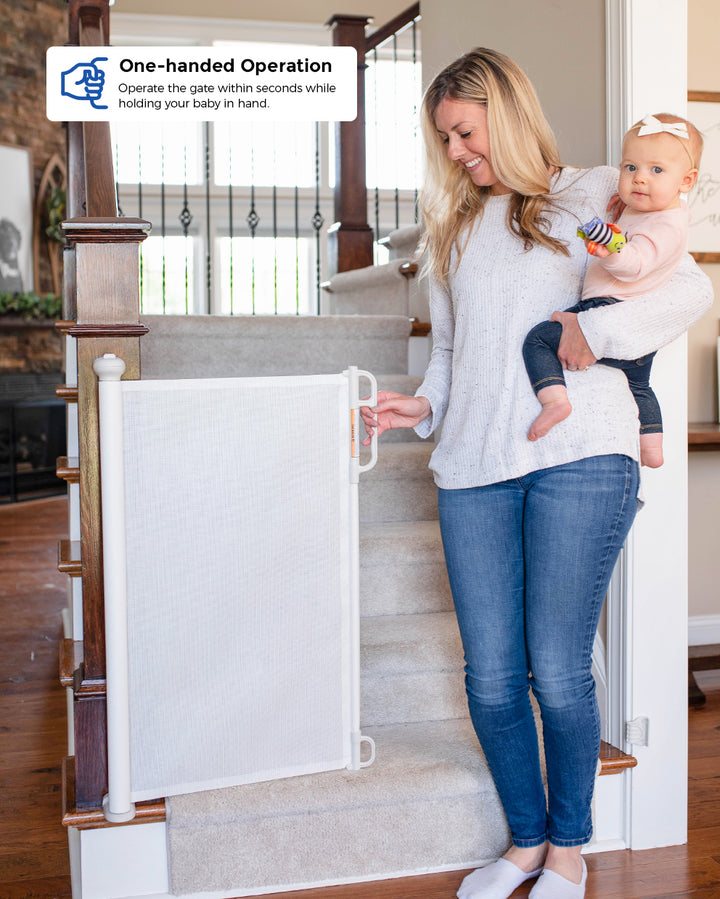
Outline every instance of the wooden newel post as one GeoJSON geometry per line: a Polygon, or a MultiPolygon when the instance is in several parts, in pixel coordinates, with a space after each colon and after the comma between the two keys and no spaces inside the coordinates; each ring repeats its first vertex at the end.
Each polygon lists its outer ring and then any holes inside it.
{"type": "Polygon", "coordinates": [[[338,122],[335,126],[336,182],[334,198],[334,223],[329,229],[329,265],[331,274],[373,265],[373,232],[367,221],[365,120],[365,27],[372,20],[368,17],[337,14],[326,23],[332,30],[334,46],[353,46],[358,56],[357,101],[357,118],[351,122],[338,122]]]}
{"type": "Polygon", "coordinates": [[[126,378],[137,379],[140,375],[140,338],[148,329],[139,322],[139,245],[146,237],[151,224],[139,219],[107,217],[94,218],[80,217],[62,223],[72,255],[72,273],[75,277],[73,296],[75,321],[66,331],[77,340],[80,505],[83,621],[83,663],[76,673],[74,689],[75,779],[75,803],[78,808],[99,808],[107,786],[106,709],[106,675],[100,474],[97,381],[93,368],[93,361],[106,353],[114,353],[126,363],[126,378]]]}

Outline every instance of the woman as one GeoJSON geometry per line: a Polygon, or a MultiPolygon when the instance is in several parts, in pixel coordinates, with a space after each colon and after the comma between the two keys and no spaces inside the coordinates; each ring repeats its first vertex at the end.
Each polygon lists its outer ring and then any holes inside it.
{"type": "Polygon", "coordinates": [[[430,462],[439,491],[439,517],[448,570],[464,648],[470,714],[508,818],[513,844],[503,858],[467,876],[457,894],[460,899],[507,899],[521,882],[541,874],[530,895],[535,899],[583,897],[587,873],[580,849],[591,838],[591,801],[600,743],[600,722],[591,667],[593,641],[606,589],[618,554],[636,513],[639,481],[637,410],[622,372],[593,362],[602,357],[637,358],[673,340],[709,307],[713,298],[706,280],[688,257],[668,287],[638,300],[574,314],[554,312],[578,301],[588,259],[584,243],[575,236],[578,225],[604,212],[617,188],[618,171],[604,166],[584,171],[562,167],[556,144],[528,78],[510,59],[494,51],[476,48],[446,68],[432,83],[423,101],[423,124],[428,160],[423,206],[430,273],[433,350],[426,376],[415,397],[381,392],[376,408],[362,411],[368,431],[410,426],[427,437],[443,422],[442,434],[430,462]],[[522,364],[522,341],[532,325],[551,316],[564,325],[560,353],[575,413],[537,442],[526,439],[537,405],[522,364]],[[529,696],[531,687],[541,710],[547,770],[547,803],[541,775],[537,733],[529,696]]]}

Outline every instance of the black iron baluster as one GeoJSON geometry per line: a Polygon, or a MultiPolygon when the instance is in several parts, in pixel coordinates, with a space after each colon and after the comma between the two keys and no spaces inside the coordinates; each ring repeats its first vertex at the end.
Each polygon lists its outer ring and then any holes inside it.
{"type": "Polygon", "coordinates": [[[209,135],[210,134],[209,123],[205,122],[205,196],[206,218],[206,299],[205,308],[209,312],[211,308],[212,268],[211,220],[210,203],[210,188],[211,166],[210,142],[209,135]]]}
{"type": "Polygon", "coordinates": [[[277,189],[275,184],[273,184],[272,191],[272,208],[273,230],[274,255],[273,262],[274,298],[274,314],[278,314],[278,252],[277,211],[277,189]]]}
{"type": "Polygon", "coordinates": [[[272,166],[273,175],[272,196],[272,218],[273,240],[273,276],[274,298],[274,314],[278,314],[278,240],[277,217],[277,187],[276,183],[277,177],[277,128],[273,127],[273,143],[272,166]]]}
{"type": "MultiPolygon", "coordinates": [[[[294,223],[295,245],[295,286],[296,308],[296,315],[300,315],[300,281],[299,258],[299,193],[297,183],[294,189],[294,223]]],[[[297,181],[297,172],[296,174],[296,183],[297,181]]]]}
{"type": "Polygon", "coordinates": [[[229,267],[230,312],[232,316],[234,313],[234,257],[233,253],[234,247],[233,197],[232,149],[232,141],[230,139],[228,149],[228,163],[229,167],[228,182],[228,203],[229,225],[230,252],[229,267]]]}
{"type": "Polygon", "coordinates": [[[255,207],[255,184],[254,161],[254,135],[251,131],[251,143],[250,160],[251,164],[250,209],[246,219],[251,235],[251,309],[253,316],[255,313],[255,294],[256,290],[255,277],[255,250],[254,243],[255,233],[260,220],[255,207]]]}
{"type": "MultiPolygon", "coordinates": [[[[138,182],[137,186],[138,204],[138,217],[142,220],[143,208],[142,173],[142,149],[140,141],[138,141],[138,182]]],[[[140,282],[140,311],[143,312],[144,298],[144,247],[141,243],[140,256],[140,268],[139,272],[140,282]]]]}
{"type": "Polygon", "coordinates": [[[161,227],[162,249],[162,313],[165,314],[166,310],[166,208],[165,185],[165,152],[164,135],[161,145],[161,227]]]}
{"type": "Polygon", "coordinates": [[[188,261],[189,255],[188,245],[189,233],[189,228],[193,218],[189,208],[188,201],[187,168],[187,143],[184,148],[184,174],[183,197],[183,206],[179,218],[182,227],[185,240],[185,313],[188,314],[189,310],[189,265],[188,261]]]}
{"type": "Polygon", "coordinates": [[[118,177],[119,169],[119,147],[117,142],[115,142],[114,149],[114,168],[116,177],[115,182],[116,204],[119,217],[123,217],[124,213],[121,208],[120,195],[120,186],[118,177]]]}
{"type": "Polygon", "coordinates": [[[320,232],[324,223],[324,219],[320,211],[320,202],[319,198],[320,190],[320,142],[319,123],[316,122],[315,127],[315,210],[311,220],[315,233],[316,257],[316,308],[319,313],[320,308],[321,278],[320,272],[321,268],[320,261],[320,232]]]}
{"type": "MultiPolygon", "coordinates": [[[[399,190],[397,182],[398,180],[398,167],[397,162],[399,157],[397,143],[397,126],[395,130],[395,142],[396,143],[394,156],[395,168],[395,186],[394,193],[395,215],[395,229],[399,229],[399,190]]],[[[394,95],[395,107],[397,110],[398,90],[397,84],[398,58],[398,53],[397,32],[392,37],[393,45],[393,61],[394,83],[394,95]]]]}
{"type": "Polygon", "coordinates": [[[413,103],[413,121],[414,125],[413,140],[413,199],[414,223],[417,224],[419,215],[418,202],[418,189],[417,185],[418,181],[417,160],[418,126],[418,113],[417,98],[418,94],[419,78],[417,54],[417,20],[413,20],[412,25],[412,53],[414,98],[413,103]]]}
{"type": "Polygon", "coordinates": [[[375,134],[375,175],[374,198],[375,226],[375,253],[377,256],[377,244],[380,239],[380,203],[379,180],[379,142],[380,134],[377,107],[378,67],[378,57],[377,48],[373,48],[373,55],[374,66],[373,71],[374,75],[373,86],[373,118],[375,134]]]}

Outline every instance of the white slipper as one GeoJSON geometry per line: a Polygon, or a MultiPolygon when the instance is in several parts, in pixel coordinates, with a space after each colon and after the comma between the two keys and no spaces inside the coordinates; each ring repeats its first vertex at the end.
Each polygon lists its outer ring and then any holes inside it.
{"type": "Polygon", "coordinates": [[[461,884],[456,894],[459,899],[508,899],[519,885],[541,874],[543,868],[527,873],[503,857],[496,861],[467,875],[461,884]]]}
{"type": "Polygon", "coordinates": [[[544,870],[529,895],[529,899],[584,899],[587,876],[587,869],[584,859],[581,858],[583,872],[581,881],[577,884],[548,869],[544,870]]]}

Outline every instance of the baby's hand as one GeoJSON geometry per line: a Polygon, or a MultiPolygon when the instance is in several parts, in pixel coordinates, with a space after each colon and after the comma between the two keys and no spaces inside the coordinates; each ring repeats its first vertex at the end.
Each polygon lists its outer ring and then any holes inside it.
{"type": "Polygon", "coordinates": [[[605,245],[586,239],[585,242],[588,253],[599,258],[604,258],[610,255],[610,253],[605,245]]]}

